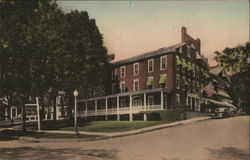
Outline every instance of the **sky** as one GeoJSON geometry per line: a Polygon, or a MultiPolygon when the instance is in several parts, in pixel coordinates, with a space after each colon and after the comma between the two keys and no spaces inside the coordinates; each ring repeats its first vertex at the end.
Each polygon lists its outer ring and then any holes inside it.
{"type": "Polygon", "coordinates": [[[104,44],[107,48],[109,54],[114,53],[115,55],[115,61],[124,59],[150,51],[176,44],[181,42],[181,27],[184,26],[187,28],[187,33],[195,39],[200,37],[201,43],[201,53],[207,57],[211,66],[215,65],[217,63],[212,60],[214,56],[214,51],[221,51],[226,47],[234,47],[238,45],[244,45],[249,39],[249,4],[248,0],[215,0],[173,1],[169,0],[163,1],[137,1],[133,0],[127,1],[67,1],[58,1],[58,5],[66,12],[70,12],[72,10],[87,11],[90,17],[91,18],[96,19],[96,23],[100,31],[104,38],[104,44]]]}

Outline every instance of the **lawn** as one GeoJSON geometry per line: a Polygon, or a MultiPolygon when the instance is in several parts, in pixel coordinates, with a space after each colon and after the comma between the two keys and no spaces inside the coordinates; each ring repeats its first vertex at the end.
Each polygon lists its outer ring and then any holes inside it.
{"type": "MultiPolygon", "coordinates": [[[[156,125],[162,124],[168,122],[162,121],[93,121],[91,122],[87,122],[78,125],[78,129],[79,131],[96,132],[117,132],[128,131],[143,128],[156,125]]],[[[74,127],[72,126],[68,126],[70,127],[63,127],[58,130],[74,130],[74,127]]]]}
{"type": "MultiPolygon", "coordinates": [[[[168,121],[89,121],[79,120],[78,123],[78,129],[79,131],[96,132],[117,132],[128,131],[143,128],[161,124],[166,123],[168,123],[168,121]]],[[[72,120],[60,120],[56,121],[43,121],[41,125],[42,130],[59,130],[74,131],[74,121],[72,120]]],[[[37,130],[37,123],[35,122],[27,125],[27,128],[33,130],[37,130]]]]}
{"type": "Polygon", "coordinates": [[[66,138],[64,139],[71,138],[93,138],[99,137],[101,136],[89,135],[79,134],[81,135],[72,134],[50,133],[40,132],[28,131],[24,132],[21,130],[4,130],[0,132],[0,140],[5,140],[9,139],[10,140],[13,136],[20,137],[25,137],[42,138],[59,138],[61,139],[66,138]]]}

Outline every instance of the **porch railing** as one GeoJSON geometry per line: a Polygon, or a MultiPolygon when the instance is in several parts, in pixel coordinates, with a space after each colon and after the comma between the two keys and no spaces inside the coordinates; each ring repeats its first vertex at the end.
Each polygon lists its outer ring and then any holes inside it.
{"type": "MultiPolygon", "coordinates": [[[[125,107],[119,108],[119,114],[129,114],[130,112],[133,113],[139,113],[141,111],[159,110],[161,110],[161,106],[159,105],[152,105],[150,106],[146,106],[144,110],[144,106],[133,106],[131,111],[130,108],[131,107],[125,107]]],[[[78,115],[82,117],[83,116],[92,116],[103,115],[107,115],[105,114],[110,115],[117,114],[118,112],[117,108],[109,108],[108,110],[107,108],[107,112],[106,114],[106,109],[96,110],[79,111],[78,110],[78,115]]]]}

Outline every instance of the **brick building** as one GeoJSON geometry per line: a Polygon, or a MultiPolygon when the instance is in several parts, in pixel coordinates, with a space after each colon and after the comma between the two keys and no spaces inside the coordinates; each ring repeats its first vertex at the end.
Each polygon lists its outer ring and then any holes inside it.
{"type": "MultiPolygon", "coordinates": [[[[107,120],[109,116],[115,116],[119,120],[121,115],[128,115],[130,120],[133,120],[133,115],[139,114],[140,111],[155,110],[172,109],[181,104],[185,104],[189,106],[192,111],[199,111],[202,97],[202,90],[206,81],[209,76],[209,69],[207,59],[201,55],[200,48],[201,50],[201,43],[199,38],[195,39],[188,35],[186,27],[181,27],[181,43],[172,46],[161,48],[157,50],[145,53],[134,57],[119,61],[113,63],[114,68],[112,72],[112,77],[113,81],[112,88],[112,95],[79,100],[79,115],[88,117],[91,116],[105,116],[107,120]]],[[[148,119],[145,114],[144,114],[144,120],[148,119]]]]}

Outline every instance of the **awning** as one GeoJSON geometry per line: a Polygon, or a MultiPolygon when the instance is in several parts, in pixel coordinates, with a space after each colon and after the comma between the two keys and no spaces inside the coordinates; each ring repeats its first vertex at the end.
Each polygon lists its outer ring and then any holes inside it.
{"type": "Polygon", "coordinates": [[[190,85],[187,80],[184,80],[184,84],[185,86],[189,86],[190,85]]]}
{"type": "Polygon", "coordinates": [[[210,77],[206,71],[204,74],[205,78],[209,78],[210,77]]]}
{"type": "Polygon", "coordinates": [[[188,71],[189,70],[193,70],[193,66],[191,64],[187,64],[188,71]]]}
{"type": "Polygon", "coordinates": [[[147,81],[147,86],[151,86],[153,84],[153,80],[155,79],[151,78],[148,78],[147,81]]]}
{"type": "Polygon", "coordinates": [[[176,64],[179,65],[183,65],[183,64],[179,57],[176,57],[176,64]]]}
{"type": "Polygon", "coordinates": [[[166,83],[167,77],[167,75],[160,75],[160,79],[159,82],[160,84],[165,83],[166,83]]]}
{"type": "Polygon", "coordinates": [[[235,106],[227,102],[221,102],[210,99],[207,100],[210,101],[210,102],[224,107],[237,109],[235,106]]]}
{"type": "Polygon", "coordinates": [[[230,95],[224,92],[220,91],[218,91],[218,95],[219,95],[226,98],[230,98],[230,95]]]}
{"type": "Polygon", "coordinates": [[[188,65],[184,60],[182,63],[183,66],[181,67],[188,67],[188,65]]]}

